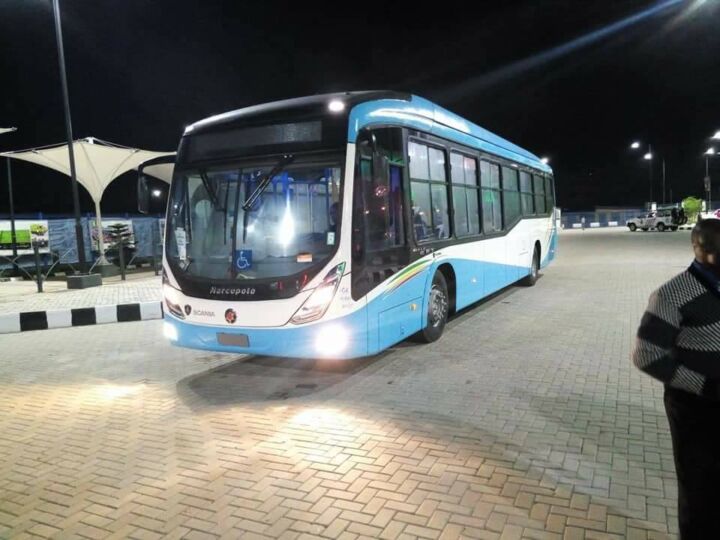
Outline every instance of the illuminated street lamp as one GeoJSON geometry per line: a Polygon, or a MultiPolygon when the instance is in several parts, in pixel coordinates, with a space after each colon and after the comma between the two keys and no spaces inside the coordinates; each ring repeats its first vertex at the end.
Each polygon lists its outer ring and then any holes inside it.
{"type": "Polygon", "coordinates": [[[549,157],[542,157],[540,160],[542,163],[547,165],[550,161],[549,157]]]}
{"type": "MultiPolygon", "coordinates": [[[[652,203],[653,195],[653,165],[654,155],[652,149],[652,145],[648,143],[647,151],[643,156],[644,160],[648,161],[649,167],[650,200],[649,202],[652,203]]],[[[666,180],[665,167],[665,161],[662,157],[662,203],[665,204],[665,184],[666,180]]],[[[641,141],[633,141],[629,147],[633,150],[639,150],[641,146],[641,141]]]]}
{"type": "Polygon", "coordinates": [[[720,130],[719,130],[715,132],[715,134],[710,138],[713,140],[720,140],[720,130]]]}
{"type": "MultiPolygon", "coordinates": [[[[644,160],[648,161],[649,165],[650,200],[652,203],[653,195],[653,161],[655,157],[652,150],[652,145],[648,144],[646,153],[642,156],[644,160]]],[[[661,157],[662,167],[662,204],[666,202],[665,196],[666,188],[666,174],[665,159],[661,157]]],[[[641,146],[641,141],[633,141],[629,147],[633,150],[639,150],[641,146]]]]}

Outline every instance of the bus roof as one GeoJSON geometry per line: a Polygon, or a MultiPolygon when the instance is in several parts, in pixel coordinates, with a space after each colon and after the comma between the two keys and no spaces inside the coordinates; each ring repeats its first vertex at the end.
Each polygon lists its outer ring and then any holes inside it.
{"type": "Polygon", "coordinates": [[[184,134],[188,135],[258,120],[276,121],[281,119],[291,111],[295,114],[344,115],[348,117],[348,142],[355,142],[360,129],[374,125],[399,125],[428,132],[443,138],[551,173],[552,169],[532,153],[481,127],[423,98],[410,94],[392,91],[365,91],[324,94],[273,102],[244,108],[217,115],[198,121],[187,128],[184,134]],[[345,103],[345,110],[338,113],[329,113],[328,104],[337,100],[345,103]]]}
{"type": "Polygon", "coordinates": [[[552,169],[534,154],[479,126],[423,98],[414,95],[408,100],[381,99],[366,102],[355,106],[351,111],[348,134],[349,142],[355,142],[358,133],[364,126],[397,124],[431,133],[441,137],[551,173],[552,169]]]}

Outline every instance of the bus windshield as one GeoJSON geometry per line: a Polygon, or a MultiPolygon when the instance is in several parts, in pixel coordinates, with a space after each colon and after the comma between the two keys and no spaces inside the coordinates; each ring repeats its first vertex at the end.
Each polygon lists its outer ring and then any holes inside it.
{"type": "Polygon", "coordinates": [[[294,158],[254,165],[213,167],[208,169],[187,168],[176,172],[170,197],[166,254],[170,262],[183,273],[196,277],[218,280],[260,280],[290,276],[317,265],[331,256],[339,239],[339,207],[342,169],[340,159],[312,163],[294,158]]]}

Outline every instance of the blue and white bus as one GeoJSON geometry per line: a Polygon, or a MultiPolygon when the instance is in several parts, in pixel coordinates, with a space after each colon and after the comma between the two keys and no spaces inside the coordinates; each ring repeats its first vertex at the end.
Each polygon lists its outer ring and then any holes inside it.
{"type": "Polygon", "coordinates": [[[440,338],[449,315],[518,281],[533,286],[540,272],[556,255],[553,171],[533,154],[420,97],[388,90],[312,96],[250,107],[207,118],[188,127],[180,141],[169,199],[163,264],[164,334],[178,346],[219,351],[288,357],[349,358],[373,355],[411,336],[428,343],[440,338]]]}

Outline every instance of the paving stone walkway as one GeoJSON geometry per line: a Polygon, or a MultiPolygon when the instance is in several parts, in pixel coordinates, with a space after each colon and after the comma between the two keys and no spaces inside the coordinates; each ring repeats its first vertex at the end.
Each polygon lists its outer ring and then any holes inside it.
{"type": "Polygon", "coordinates": [[[281,538],[286,539],[333,538],[642,539],[663,539],[676,537],[676,487],[661,386],[632,368],[629,358],[634,332],[651,290],[686,266],[691,256],[688,233],[638,233],[603,231],[570,231],[561,235],[560,256],[533,288],[513,288],[453,318],[440,342],[429,345],[403,344],[376,358],[342,363],[282,360],[191,351],[171,347],[162,339],[160,320],[0,336],[0,538],[281,538]]]}

